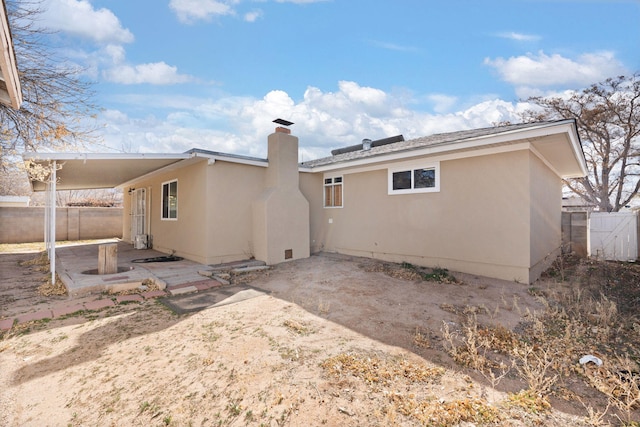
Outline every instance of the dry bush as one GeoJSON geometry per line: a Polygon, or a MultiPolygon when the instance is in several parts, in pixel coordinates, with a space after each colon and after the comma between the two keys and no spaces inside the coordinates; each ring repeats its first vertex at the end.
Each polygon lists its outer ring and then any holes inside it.
{"type": "Polygon", "coordinates": [[[496,423],[502,419],[499,409],[489,404],[484,400],[475,398],[462,399],[447,401],[434,399],[417,401],[413,396],[409,396],[396,393],[392,393],[389,397],[394,410],[406,416],[410,416],[418,420],[422,425],[429,426],[450,426],[459,425],[462,423],[496,423]]]}
{"type": "Polygon", "coordinates": [[[402,378],[410,382],[428,382],[438,380],[445,372],[443,368],[434,368],[422,363],[417,363],[409,361],[405,359],[395,360],[387,360],[374,355],[368,356],[355,353],[341,353],[322,362],[321,367],[330,375],[336,377],[342,377],[345,375],[351,375],[363,380],[369,384],[379,384],[388,386],[393,384],[396,379],[402,378]]]}
{"type": "Polygon", "coordinates": [[[42,285],[38,287],[38,294],[45,296],[51,296],[55,295],[59,296],[68,294],[68,290],[57,274],[56,275],[56,279],[55,284],[52,284],[50,278],[42,285]]]}

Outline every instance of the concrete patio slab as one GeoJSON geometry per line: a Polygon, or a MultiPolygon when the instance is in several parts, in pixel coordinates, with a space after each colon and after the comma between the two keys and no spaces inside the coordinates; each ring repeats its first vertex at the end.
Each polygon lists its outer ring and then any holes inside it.
{"type": "Polygon", "coordinates": [[[206,308],[227,305],[253,298],[267,294],[261,291],[247,285],[235,285],[232,286],[212,288],[208,290],[196,293],[161,299],[159,301],[178,314],[182,314],[199,311],[206,308]]]}
{"type": "Polygon", "coordinates": [[[142,263],[133,261],[167,256],[151,249],[135,250],[131,244],[118,240],[114,240],[117,245],[118,273],[107,275],[89,274],[97,271],[99,244],[88,244],[56,248],[56,268],[59,276],[69,291],[69,295],[73,297],[108,291],[113,292],[135,289],[141,286],[143,281],[151,280],[161,289],[178,286],[189,283],[202,281],[203,277],[197,273],[211,267],[187,260],[168,262],[154,262],[142,263]]]}

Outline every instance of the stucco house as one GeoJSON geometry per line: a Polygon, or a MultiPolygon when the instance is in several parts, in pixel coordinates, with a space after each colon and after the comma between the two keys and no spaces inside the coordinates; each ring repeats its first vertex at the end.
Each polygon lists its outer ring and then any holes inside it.
{"type": "MultiPolygon", "coordinates": [[[[124,189],[124,239],[206,264],[214,264],[253,257],[271,264],[307,257],[312,253],[323,251],[376,258],[529,283],[535,281],[561,251],[562,179],[586,176],[586,166],[575,124],[573,120],[520,124],[440,134],[406,141],[400,136],[334,151],[332,156],[298,164],[298,140],[286,127],[278,127],[268,138],[268,159],[260,159],[195,149],[179,155],[100,155],[63,153],[26,155],[24,160],[38,163],[65,162],[57,174],[57,188],[118,187],[124,189]]],[[[45,189],[41,183],[33,182],[34,189],[45,189]]]]}

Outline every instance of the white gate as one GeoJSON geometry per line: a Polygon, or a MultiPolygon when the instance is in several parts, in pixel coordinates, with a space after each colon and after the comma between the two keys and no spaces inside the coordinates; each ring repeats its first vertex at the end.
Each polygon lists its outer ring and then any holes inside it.
{"type": "Polygon", "coordinates": [[[588,238],[589,256],[607,260],[622,261],[635,261],[638,257],[638,248],[637,217],[635,212],[619,212],[615,213],[597,212],[592,212],[589,217],[588,234],[588,238]]]}

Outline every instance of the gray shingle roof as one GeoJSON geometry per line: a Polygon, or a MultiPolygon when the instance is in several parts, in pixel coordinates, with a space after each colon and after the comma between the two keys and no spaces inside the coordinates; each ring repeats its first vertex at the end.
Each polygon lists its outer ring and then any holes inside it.
{"type": "Polygon", "coordinates": [[[301,163],[301,166],[310,168],[328,165],[384,155],[392,153],[414,150],[431,146],[453,144],[480,137],[489,136],[531,128],[542,127],[564,121],[558,121],[527,123],[515,124],[485,128],[466,130],[432,135],[371,148],[370,150],[361,150],[344,153],[301,163]]]}

